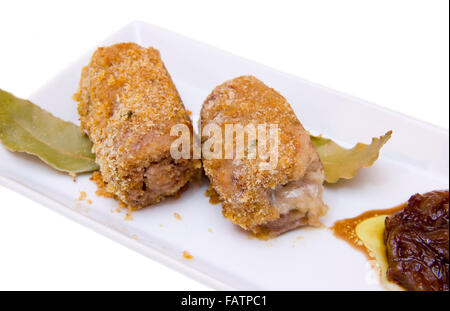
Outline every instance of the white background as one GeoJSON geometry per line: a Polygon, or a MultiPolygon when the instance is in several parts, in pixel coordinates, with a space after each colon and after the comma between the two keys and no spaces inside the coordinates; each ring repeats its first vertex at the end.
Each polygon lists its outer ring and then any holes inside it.
{"type": "MultiPolygon", "coordinates": [[[[448,129],[449,123],[449,2],[445,0],[402,1],[396,0],[378,1],[279,1],[146,1],[1,1],[0,22],[0,87],[20,97],[26,98],[81,54],[129,22],[139,19],[205,42],[244,57],[358,97],[448,129]]],[[[7,189],[0,187],[0,289],[67,289],[202,290],[208,287],[150,260],[7,189]]]]}

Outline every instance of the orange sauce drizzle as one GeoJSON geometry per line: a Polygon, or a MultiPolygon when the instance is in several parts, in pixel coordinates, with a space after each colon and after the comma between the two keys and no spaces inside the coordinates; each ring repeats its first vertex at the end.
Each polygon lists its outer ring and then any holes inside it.
{"type": "Polygon", "coordinates": [[[393,208],[387,209],[373,210],[365,212],[357,217],[340,220],[335,222],[331,229],[336,237],[341,239],[347,242],[353,247],[358,250],[364,253],[368,259],[372,259],[369,253],[369,250],[365,247],[363,243],[359,238],[356,233],[356,227],[362,222],[370,218],[379,216],[384,215],[390,216],[406,207],[407,203],[404,203],[400,205],[393,208]]]}

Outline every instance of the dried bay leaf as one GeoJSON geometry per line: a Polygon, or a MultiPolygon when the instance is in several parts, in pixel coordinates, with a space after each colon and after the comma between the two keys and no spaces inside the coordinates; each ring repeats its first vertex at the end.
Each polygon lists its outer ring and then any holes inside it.
{"type": "Polygon", "coordinates": [[[378,138],[373,138],[370,145],[359,143],[352,149],[346,149],[340,146],[330,139],[319,136],[311,136],[311,140],[316,148],[324,167],[327,183],[335,183],[340,179],[350,179],[354,177],[359,169],[369,167],[378,159],[380,150],[385,143],[391,138],[392,131],[388,131],[385,135],[378,138]]]}
{"type": "Polygon", "coordinates": [[[95,162],[95,155],[91,152],[92,144],[88,137],[83,133],[79,127],[70,122],[64,121],[56,117],[27,100],[20,99],[9,93],[0,89],[0,140],[6,148],[12,151],[25,152],[36,156],[55,169],[73,174],[87,172],[97,170],[98,166],[95,162]]]}

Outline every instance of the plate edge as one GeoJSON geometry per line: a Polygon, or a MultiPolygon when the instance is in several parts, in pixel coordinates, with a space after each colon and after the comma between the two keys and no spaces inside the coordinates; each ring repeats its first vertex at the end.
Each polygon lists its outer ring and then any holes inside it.
{"type": "Polygon", "coordinates": [[[186,265],[152,247],[140,243],[92,219],[82,215],[71,209],[67,206],[31,188],[5,176],[0,176],[0,185],[1,185],[34,201],[53,211],[98,233],[126,247],[160,263],[168,267],[186,275],[193,279],[211,287],[216,290],[237,290],[237,288],[216,279],[192,267],[186,265]]]}

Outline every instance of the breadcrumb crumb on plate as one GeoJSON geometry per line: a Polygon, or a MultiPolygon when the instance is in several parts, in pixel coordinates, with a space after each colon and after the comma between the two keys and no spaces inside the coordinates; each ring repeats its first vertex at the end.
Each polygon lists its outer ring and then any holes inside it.
{"type": "Polygon", "coordinates": [[[182,220],[182,217],[180,216],[181,215],[176,212],[175,211],[173,215],[174,217],[174,218],[180,221],[182,220]]]}
{"type": "Polygon", "coordinates": [[[184,259],[191,260],[195,258],[188,252],[186,251],[183,251],[182,255],[184,259]]]}
{"type": "Polygon", "coordinates": [[[134,219],[133,218],[131,215],[131,210],[128,210],[126,213],[126,214],[124,218],[124,220],[130,221],[134,219]]]}
{"type": "Polygon", "coordinates": [[[83,201],[87,196],[86,192],[82,191],[80,191],[80,194],[78,198],[78,201],[83,201]]]}

